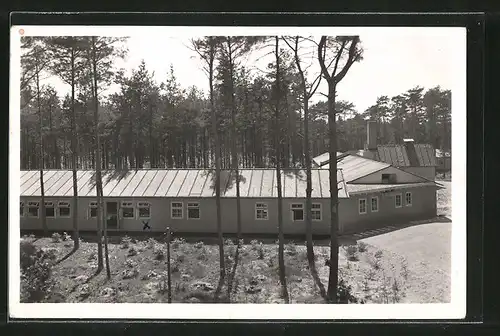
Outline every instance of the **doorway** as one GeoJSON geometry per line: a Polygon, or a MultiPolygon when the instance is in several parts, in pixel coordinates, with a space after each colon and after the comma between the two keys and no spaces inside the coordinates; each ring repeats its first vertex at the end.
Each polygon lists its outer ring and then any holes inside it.
{"type": "Polygon", "coordinates": [[[118,229],[118,202],[106,202],[106,218],[107,228],[110,229],[118,229]]]}

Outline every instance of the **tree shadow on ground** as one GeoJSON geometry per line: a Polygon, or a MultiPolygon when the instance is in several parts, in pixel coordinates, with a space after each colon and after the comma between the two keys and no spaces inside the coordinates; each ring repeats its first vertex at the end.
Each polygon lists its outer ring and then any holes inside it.
{"type": "Polygon", "coordinates": [[[74,248],[72,250],[60,259],[55,262],[55,265],[57,265],[61,263],[71,257],[77,250],[74,246],[74,248]]]}

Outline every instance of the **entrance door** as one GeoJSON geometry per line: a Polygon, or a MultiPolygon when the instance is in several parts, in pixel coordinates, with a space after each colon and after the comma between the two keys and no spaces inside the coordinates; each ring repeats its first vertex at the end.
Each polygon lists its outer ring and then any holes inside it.
{"type": "Polygon", "coordinates": [[[117,229],[118,227],[118,202],[106,202],[106,212],[107,228],[110,229],[117,229]]]}

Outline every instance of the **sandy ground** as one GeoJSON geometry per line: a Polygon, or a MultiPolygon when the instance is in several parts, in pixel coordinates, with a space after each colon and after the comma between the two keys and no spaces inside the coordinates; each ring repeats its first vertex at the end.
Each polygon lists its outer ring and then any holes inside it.
{"type": "Polygon", "coordinates": [[[394,253],[406,259],[410,275],[408,278],[406,297],[403,302],[411,303],[416,302],[425,303],[446,302],[450,302],[451,260],[451,222],[446,223],[431,223],[418,225],[361,240],[366,243],[394,253]]]}

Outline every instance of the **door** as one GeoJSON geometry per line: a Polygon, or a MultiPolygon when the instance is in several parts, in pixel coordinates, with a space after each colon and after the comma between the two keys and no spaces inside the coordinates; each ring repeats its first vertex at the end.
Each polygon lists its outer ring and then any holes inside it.
{"type": "Polygon", "coordinates": [[[107,228],[110,229],[118,229],[118,202],[106,202],[106,212],[107,228]]]}

